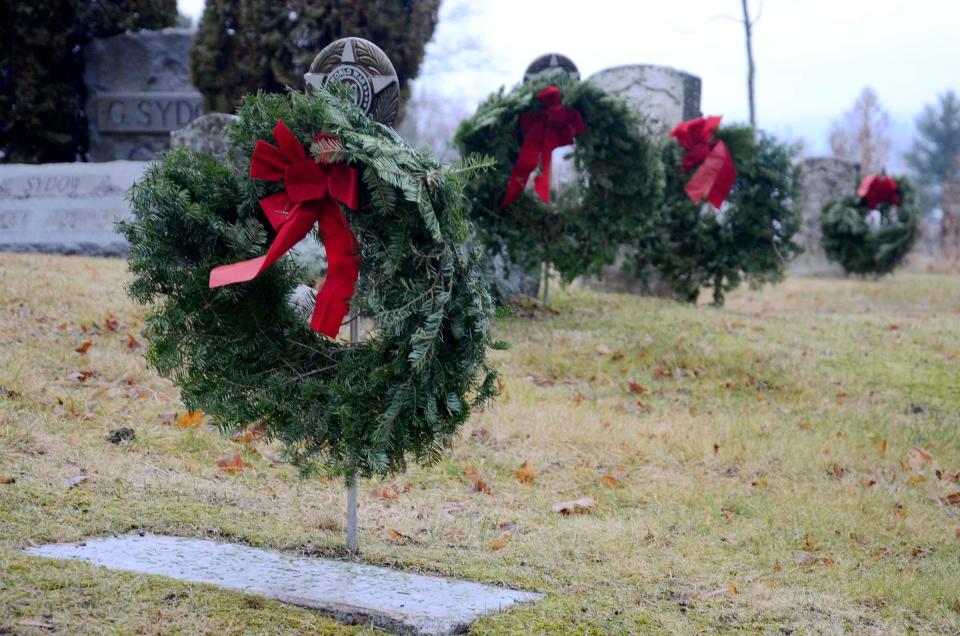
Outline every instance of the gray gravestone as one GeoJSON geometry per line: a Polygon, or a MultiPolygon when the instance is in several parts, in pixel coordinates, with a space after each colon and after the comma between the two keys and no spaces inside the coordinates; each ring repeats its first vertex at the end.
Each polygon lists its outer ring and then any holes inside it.
{"type": "Polygon", "coordinates": [[[251,594],[255,594],[327,613],[344,622],[360,624],[404,634],[433,635],[459,634],[465,631],[471,622],[488,613],[502,610],[514,604],[539,600],[543,595],[465,581],[417,574],[352,562],[296,556],[241,545],[189,538],[132,534],[118,537],[96,538],[75,544],[56,544],[27,548],[27,554],[52,558],[78,560],[122,570],[169,577],[193,582],[210,584],[251,594]]]}
{"type": "Polygon", "coordinates": [[[669,67],[650,65],[624,65],[603,70],[596,73],[587,79],[608,92],[621,96],[632,106],[649,120],[651,124],[662,132],[666,132],[682,121],[700,116],[701,81],[699,77],[669,67]]]}
{"type": "MultiPolygon", "coordinates": [[[[664,135],[680,122],[700,116],[701,80],[694,75],[668,67],[651,65],[624,65],[603,70],[596,73],[587,80],[622,98],[640,114],[644,117],[652,135],[664,135]]],[[[623,245],[614,264],[604,268],[601,278],[589,277],[580,280],[584,286],[599,291],[626,293],[667,297],[672,295],[671,290],[661,282],[656,275],[641,279],[624,270],[624,263],[633,258],[632,247],[623,245]]]]}
{"type": "Polygon", "coordinates": [[[129,160],[150,160],[169,147],[170,132],[182,128],[202,114],[202,96],[192,85],[189,74],[189,57],[193,33],[184,29],[165,29],[160,31],[127,32],[113,37],[95,40],[84,48],[85,73],[84,79],[88,92],[86,109],[89,125],[89,156],[92,161],[129,160]]]}
{"type": "Polygon", "coordinates": [[[196,118],[183,128],[170,132],[170,142],[171,148],[186,147],[197,152],[217,156],[225,156],[228,147],[224,131],[227,125],[239,119],[236,115],[221,113],[210,113],[196,118]]]}
{"type": "Polygon", "coordinates": [[[842,269],[837,265],[827,260],[821,245],[821,217],[823,208],[832,200],[855,194],[859,177],[859,165],[847,160],[831,157],[816,157],[804,159],[801,164],[802,171],[803,215],[802,225],[795,240],[805,251],[791,262],[790,272],[794,274],[807,275],[833,275],[842,273],[842,269]]]}
{"type": "Polygon", "coordinates": [[[116,233],[113,226],[114,222],[129,216],[129,204],[123,199],[131,185],[141,177],[148,164],[144,162],[115,161],[103,163],[70,163],[34,165],[12,164],[0,166],[0,251],[42,252],[93,255],[121,255],[127,252],[126,240],[116,233]]]}

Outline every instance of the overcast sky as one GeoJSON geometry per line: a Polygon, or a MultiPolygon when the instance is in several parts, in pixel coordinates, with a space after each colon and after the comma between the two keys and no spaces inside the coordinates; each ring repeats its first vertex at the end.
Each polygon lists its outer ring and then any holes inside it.
{"type": "MultiPolygon", "coordinates": [[[[745,57],[742,26],[728,17],[739,18],[740,0],[473,0],[469,16],[449,15],[459,0],[449,0],[441,12],[441,20],[424,66],[423,90],[473,104],[502,84],[511,85],[519,80],[526,65],[543,52],[558,51],[571,57],[585,76],[610,66],[632,63],[667,65],[701,77],[703,112],[724,115],[727,121],[746,121],[745,57]],[[469,60],[458,59],[453,71],[446,71],[450,56],[444,55],[469,35],[485,50],[469,53],[469,60]]],[[[757,106],[759,125],[784,137],[805,139],[809,154],[826,152],[829,123],[848,108],[864,86],[872,86],[891,115],[896,149],[901,152],[908,143],[914,118],[924,105],[949,88],[960,92],[960,0],[750,0],[754,12],[761,11],[753,36],[757,69],[757,106]]],[[[182,12],[198,17],[204,0],[179,0],[182,12]]]]}

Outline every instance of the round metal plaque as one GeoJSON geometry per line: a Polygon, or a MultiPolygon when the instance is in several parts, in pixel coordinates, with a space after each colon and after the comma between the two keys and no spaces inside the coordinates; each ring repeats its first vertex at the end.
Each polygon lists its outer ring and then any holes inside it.
{"type": "Polygon", "coordinates": [[[528,80],[541,73],[559,69],[564,71],[572,78],[576,80],[580,80],[580,74],[578,69],[571,59],[559,53],[548,53],[536,58],[527,68],[524,74],[524,81],[528,80]]]}
{"type": "Polygon", "coordinates": [[[330,83],[339,82],[350,86],[353,90],[355,103],[371,118],[390,127],[398,115],[400,94],[397,74],[390,60],[378,46],[364,39],[348,37],[333,42],[318,53],[304,77],[309,86],[323,87],[330,83]]]}

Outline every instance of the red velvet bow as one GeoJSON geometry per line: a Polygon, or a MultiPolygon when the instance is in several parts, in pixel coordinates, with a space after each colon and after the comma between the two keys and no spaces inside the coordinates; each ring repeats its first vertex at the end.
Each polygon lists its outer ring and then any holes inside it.
{"type": "Polygon", "coordinates": [[[882,175],[870,175],[864,178],[858,190],[858,195],[866,206],[871,209],[877,208],[882,203],[888,202],[897,207],[900,203],[900,196],[897,182],[893,178],[882,175]]]}
{"type": "Polygon", "coordinates": [[[719,208],[730,192],[736,180],[736,169],[727,145],[722,140],[712,140],[721,120],[720,115],[711,117],[702,117],[682,122],[669,133],[686,151],[682,158],[683,169],[688,172],[694,168],[700,166],[685,186],[685,191],[694,203],[700,203],[705,197],[714,207],[719,208]]]}
{"type": "Polygon", "coordinates": [[[561,91],[555,86],[548,86],[536,95],[543,107],[539,111],[520,113],[520,127],[524,137],[517,160],[508,182],[507,191],[500,206],[505,207],[509,205],[520,195],[527,183],[530,175],[539,165],[541,173],[534,179],[535,190],[544,203],[549,203],[550,170],[553,150],[557,148],[572,144],[576,135],[582,134],[587,130],[581,115],[576,109],[561,106],[561,91]]]}
{"type": "MultiPolygon", "coordinates": [[[[350,229],[338,201],[350,208],[358,206],[359,180],[357,171],[345,164],[318,163],[308,156],[304,149],[281,119],[276,125],[273,132],[279,148],[262,140],[258,141],[251,159],[250,177],[267,181],[283,181],[284,190],[261,199],[260,204],[277,234],[264,256],[214,268],[210,273],[209,287],[213,288],[254,279],[304,237],[316,222],[326,252],[328,265],[327,276],[316,296],[316,303],[311,322],[311,328],[332,338],[338,333],[354,292],[360,266],[358,241],[350,229]]],[[[339,143],[336,137],[322,133],[316,137],[323,143],[339,143]]]]}

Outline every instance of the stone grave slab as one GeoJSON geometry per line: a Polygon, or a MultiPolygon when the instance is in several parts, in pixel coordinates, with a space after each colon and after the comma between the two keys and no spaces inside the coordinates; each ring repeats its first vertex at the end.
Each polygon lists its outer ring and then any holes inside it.
{"type": "Polygon", "coordinates": [[[171,577],[192,582],[211,584],[321,611],[345,622],[365,624],[403,634],[434,635],[461,633],[473,621],[485,614],[502,610],[513,604],[538,600],[543,595],[441,577],[415,574],[386,568],[344,561],[289,555],[274,551],[203,539],[131,534],[68,544],[56,544],[27,548],[25,553],[50,558],[79,560],[120,570],[171,577]]]}
{"type": "Polygon", "coordinates": [[[124,198],[131,185],[143,175],[148,162],[115,161],[100,163],[18,164],[0,165],[0,251],[41,252],[92,255],[124,255],[128,249],[125,239],[114,231],[113,223],[129,216],[129,205],[124,198]]]}

